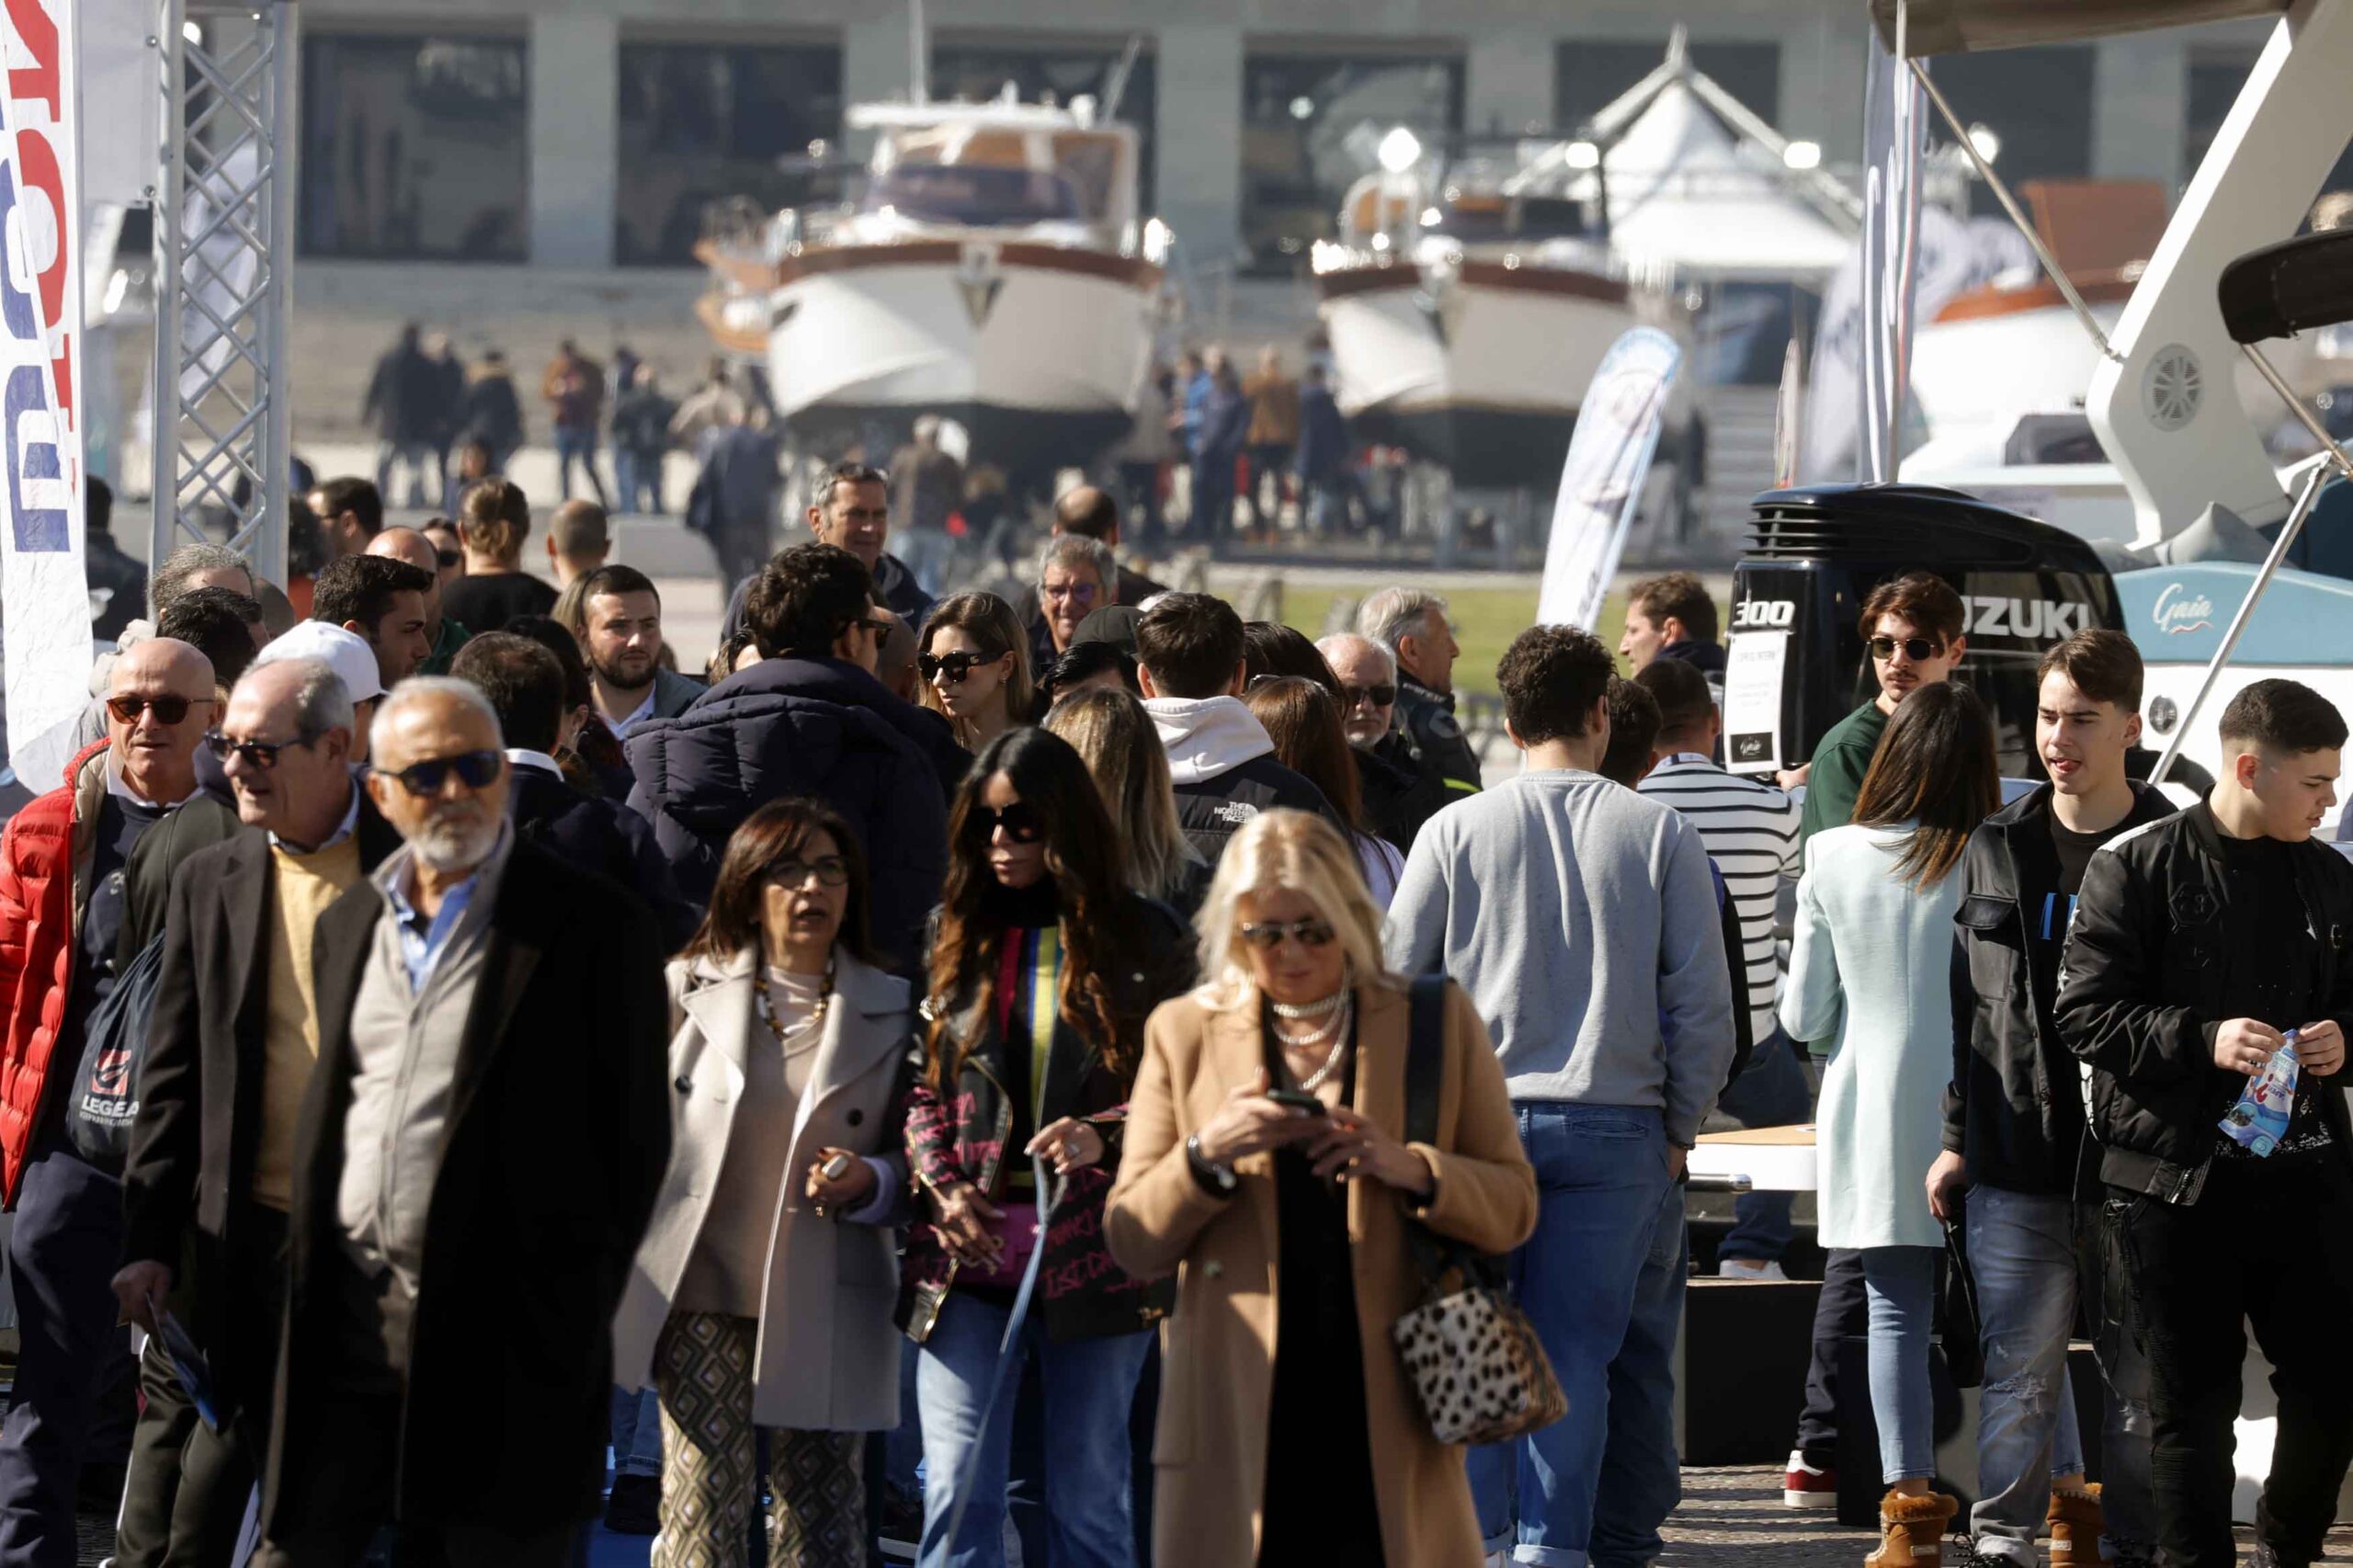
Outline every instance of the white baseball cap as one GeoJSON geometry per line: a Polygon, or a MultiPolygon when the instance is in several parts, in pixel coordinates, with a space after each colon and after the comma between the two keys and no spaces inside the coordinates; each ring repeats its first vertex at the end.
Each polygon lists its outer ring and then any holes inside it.
{"type": "Polygon", "coordinates": [[[374,651],[363,638],[341,627],[308,619],[298,624],[260,650],[254,661],[255,666],[290,659],[313,659],[326,664],[341,680],[354,704],[381,699],[384,692],[374,651]]]}

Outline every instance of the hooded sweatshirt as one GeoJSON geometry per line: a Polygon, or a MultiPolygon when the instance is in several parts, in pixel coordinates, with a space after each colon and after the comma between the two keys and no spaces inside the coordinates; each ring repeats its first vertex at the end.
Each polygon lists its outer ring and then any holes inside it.
{"type": "Polygon", "coordinates": [[[1203,699],[1155,698],[1145,702],[1167,754],[1182,826],[1194,847],[1214,867],[1233,835],[1262,811],[1284,807],[1313,812],[1341,826],[1322,792],[1310,780],[1274,759],[1272,739],[1241,699],[1223,695],[1203,699]]]}

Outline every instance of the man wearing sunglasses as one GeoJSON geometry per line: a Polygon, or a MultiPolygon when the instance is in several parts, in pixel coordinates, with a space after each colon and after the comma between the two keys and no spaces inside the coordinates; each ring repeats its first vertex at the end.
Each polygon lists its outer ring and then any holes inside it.
{"type": "Polygon", "coordinates": [[[1930,572],[1915,572],[1877,585],[1866,598],[1859,623],[1878,691],[1826,733],[1814,750],[1806,778],[1807,793],[1802,808],[1802,835],[1809,840],[1815,832],[1847,824],[1887,722],[1904,699],[1923,687],[1948,680],[1965,656],[1965,606],[1946,580],[1930,572]]]}
{"type": "Polygon", "coordinates": [[[124,1262],[112,1285],[123,1317],[153,1329],[153,1307],[167,1299],[208,1357],[222,1426],[199,1424],[169,1369],[151,1351],[117,1548],[124,1558],[207,1560],[235,1536],[256,1478],[275,1373],[294,1131],[317,1051],[316,995],[311,962],[313,935],[326,907],[401,844],[352,777],[354,708],[344,684],[324,662],[301,657],[259,665],[239,682],[206,744],[225,771],[242,825],[228,840],[199,852],[174,882],[140,1108],[123,1176],[124,1262]]]}
{"type": "MultiPolygon", "coordinates": [[[[136,889],[128,875],[132,850],[198,788],[192,754],[214,715],[213,671],[201,653],[183,642],[152,638],[127,650],[113,664],[107,702],[108,741],[74,757],[63,784],[24,807],[0,834],[0,949],[10,956],[0,975],[0,1200],[17,1211],[9,1255],[21,1336],[13,1404],[0,1431],[0,1562],[34,1563],[71,1562],[74,1550],[74,1495],[100,1388],[125,1348],[108,1281],[120,1259],[120,1195],[115,1178],[83,1160],[66,1135],[66,1112],[90,1020],[137,949],[123,950],[136,889]]],[[[153,868],[166,885],[176,866],[167,857],[153,868]]]]}
{"type": "Polygon", "coordinates": [[[1328,636],[1316,644],[1341,686],[1343,725],[1357,765],[1366,809],[1381,836],[1407,853],[1427,819],[1460,795],[1448,790],[1442,778],[1426,773],[1417,766],[1410,742],[1396,727],[1396,705],[1401,695],[1395,657],[1383,644],[1350,631],[1328,636]]]}
{"type": "Polygon", "coordinates": [[[611,1320],[667,1161],[669,1125],[662,950],[652,915],[601,878],[518,839],[505,813],[510,775],[496,715],[480,691],[463,681],[418,676],[390,693],[375,718],[369,795],[406,843],[321,917],[314,939],[320,1051],[291,1154],[288,1315],[264,1481],[262,1563],[277,1568],[355,1562],[380,1526],[392,1524],[455,1568],[554,1568],[568,1562],[584,1503],[600,1483],[611,1320]]]}

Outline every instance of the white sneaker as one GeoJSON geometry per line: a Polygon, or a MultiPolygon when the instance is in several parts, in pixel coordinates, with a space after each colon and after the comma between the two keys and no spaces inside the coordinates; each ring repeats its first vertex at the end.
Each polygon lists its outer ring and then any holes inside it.
{"type": "Polygon", "coordinates": [[[1735,1258],[1720,1259],[1717,1271],[1718,1278],[1755,1280],[1786,1281],[1789,1278],[1779,1261],[1735,1258]]]}

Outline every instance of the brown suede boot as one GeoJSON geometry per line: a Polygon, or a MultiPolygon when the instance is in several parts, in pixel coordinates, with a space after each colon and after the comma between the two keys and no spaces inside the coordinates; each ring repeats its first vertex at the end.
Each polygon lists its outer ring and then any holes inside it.
{"type": "Polygon", "coordinates": [[[1942,1568],[1942,1539],[1960,1506],[1957,1499],[1948,1494],[1904,1495],[1890,1491],[1882,1499],[1880,1510],[1882,1542],[1865,1561],[1865,1568],[1942,1568]]]}
{"type": "Polygon", "coordinates": [[[2099,1483],[2087,1483],[2080,1490],[2052,1490],[2047,1518],[2050,1539],[2049,1554],[2051,1568],[2096,1568],[2100,1563],[2099,1542],[2103,1528],[2099,1483]]]}

